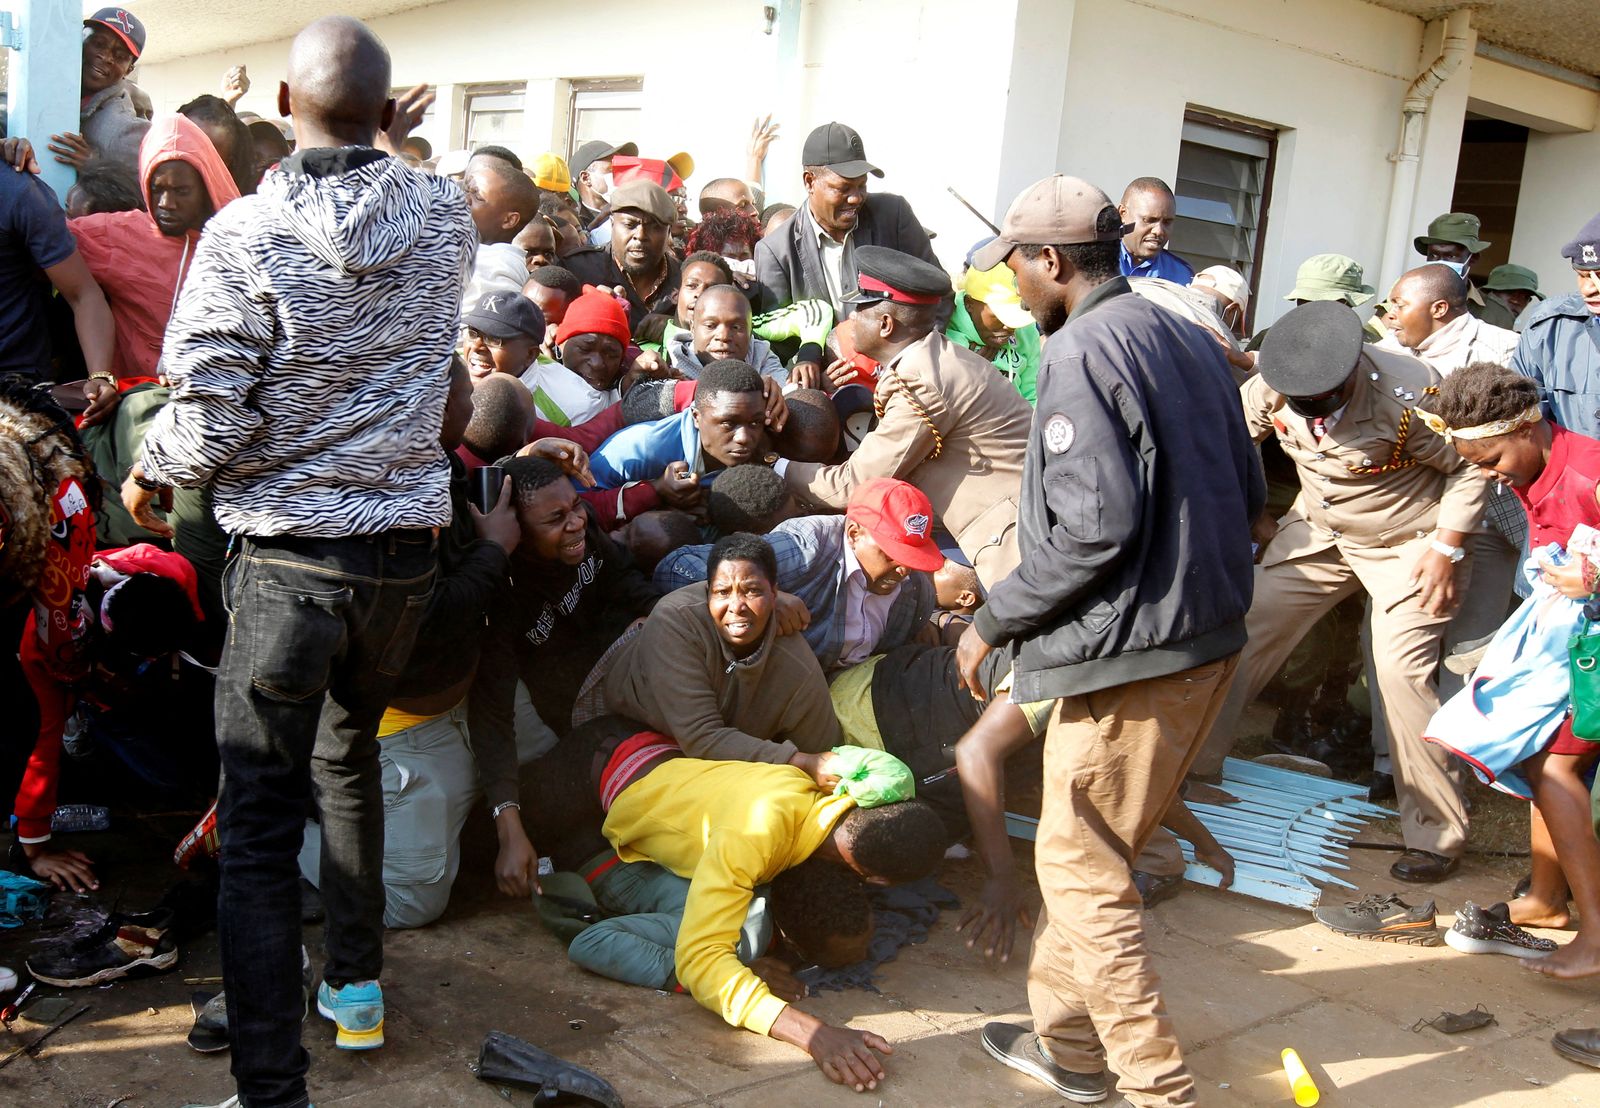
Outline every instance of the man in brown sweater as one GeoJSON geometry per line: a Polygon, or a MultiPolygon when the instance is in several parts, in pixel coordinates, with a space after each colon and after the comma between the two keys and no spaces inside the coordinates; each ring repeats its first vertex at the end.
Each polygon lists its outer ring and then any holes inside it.
{"type": "MultiPolygon", "coordinates": [[[[672,592],[656,606],[641,631],[616,652],[603,682],[606,711],[635,719],[675,738],[690,758],[792,763],[815,775],[818,758],[843,740],[819,663],[802,635],[780,635],[770,610],[760,614],[767,626],[754,628],[761,641],[752,652],[727,642],[710,610],[707,591],[718,582],[718,565],[708,565],[708,580],[672,592]]],[[[770,547],[756,536],[740,535],[749,549],[725,550],[733,537],[718,544],[715,551],[761,572],[775,593],[776,566],[770,547]]]]}

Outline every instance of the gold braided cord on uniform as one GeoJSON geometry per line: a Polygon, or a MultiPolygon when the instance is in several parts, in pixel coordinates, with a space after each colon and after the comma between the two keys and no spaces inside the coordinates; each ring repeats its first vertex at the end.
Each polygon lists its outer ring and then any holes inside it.
{"type": "MultiPolygon", "coordinates": [[[[924,406],[915,396],[893,366],[885,366],[882,371],[884,377],[898,386],[907,401],[929,430],[934,440],[934,447],[925,460],[931,461],[937,459],[942,453],[944,442],[942,435],[924,406]]],[[[876,419],[882,420],[887,401],[885,392],[881,387],[874,392],[873,406],[876,419]]]]}
{"type": "MultiPolygon", "coordinates": [[[[1406,469],[1417,464],[1416,457],[1404,457],[1403,453],[1414,414],[1414,409],[1408,406],[1403,413],[1397,426],[1395,446],[1388,460],[1379,465],[1365,466],[1348,465],[1347,468],[1352,475],[1361,476],[1381,475],[1406,469]]],[[[1429,386],[1421,391],[1424,396],[1437,394],[1439,390],[1437,386],[1429,386]]]]}

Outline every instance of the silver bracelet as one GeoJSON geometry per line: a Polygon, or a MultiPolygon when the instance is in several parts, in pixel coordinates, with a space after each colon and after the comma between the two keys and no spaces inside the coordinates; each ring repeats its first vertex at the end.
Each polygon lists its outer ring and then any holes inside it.
{"type": "Polygon", "coordinates": [[[521,807],[520,802],[514,801],[508,801],[495,806],[492,811],[492,818],[496,820],[505,811],[509,809],[517,809],[520,813],[521,807]]]}

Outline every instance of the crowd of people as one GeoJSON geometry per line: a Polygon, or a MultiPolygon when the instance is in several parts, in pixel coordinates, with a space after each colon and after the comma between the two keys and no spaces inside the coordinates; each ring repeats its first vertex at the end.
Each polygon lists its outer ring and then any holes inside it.
{"type": "MultiPolygon", "coordinates": [[[[174,854],[179,867],[214,857],[224,990],[199,1017],[231,1052],[238,1105],[309,1104],[301,1019],[312,999],[345,1050],[384,1045],[383,930],[431,924],[446,911],[470,824],[494,836],[497,890],[531,902],[580,967],[627,982],[687,992],[730,1024],[804,1049],[829,1079],[863,1092],[886,1080],[887,1041],[806,1013],[797,968],[861,963],[872,938],[872,890],[922,881],[970,836],[988,879],[959,924],[979,954],[1006,960],[1029,922],[1029,1026],[989,1023],[983,1048],[1075,1102],[1187,1106],[1198,1101],[1143,938],[1141,909],[1180,890],[1186,855],[1232,879],[1235,862],[1183,802],[1188,789],[1222,785],[1243,710],[1291,670],[1273,749],[1322,760],[1398,803],[1404,841],[1392,878],[1425,886],[1455,873],[1469,840],[1469,775],[1532,801],[1530,880],[1501,904],[1461,907],[1447,941],[1465,951],[1515,953],[1556,979],[1600,974],[1600,852],[1590,791],[1600,732],[1589,621],[1600,584],[1600,215],[1565,247],[1577,291],[1545,298],[1533,271],[1507,264],[1474,281],[1481,224],[1466,212],[1434,219],[1376,315],[1360,262],[1331,252],[1306,259],[1273,326],[1251,334],[1251,283],[1230,266],[1193,267],[1170,249],[1178,205],[1168,184],[1141,176],[1114,202],[1093,183],[1059,173],[1025,189],[952,280],[908,201],[868,185],[885,174],[845,122],[808,132],[799,182],[763,180],[771,120],[756,122],[745,175],[706,182],[690,215],[692,159],[599,140],[526,160],[500,145],[439,154],[411,133],[433,99],[423,85],[394,98],[386,48],[356,19],[320,18],[294,38],[272,119],[235,112],[248,74],[161,116],[128,77],[147,42],[135,14],[111,7],[85,19],[79,131],[0,145],[0,572],[17,663],[4,688],[38,727],[8,743],[18,776],[10,868],[69,891],[99,888],[93,859],[61,845],[63,754],[115,750],[125,801],[210,786],[216,802],[174,854]],[[1005,836],[1005,765],[1023,750],[1043,760],[1036,910],[1005,836]],[[314,887],[327,915],[319,982],[302,941],[302,895],[314,887]],[[74,167],[77,184],[60,199],[37,176],[42,157],[74,167]],[[1364,667],[1371,717],[1351,723],[1348,687],[1364,667]],[[1560,948],[1525,927],[1575,930],[1560,948]]],[[[115,914],[110,931],[29,961],[34,978],[70,988],[176,964],[171,912],[115,914]]],[[[1316,910],[1319,921],[1356,938],[1439,942],[1433,909],[1389,893],[1316,910]]],[[[1570,1029],[1554,1042],[1568,1058],[1600,1067],[1600,1029],[1570,1029]]]]}

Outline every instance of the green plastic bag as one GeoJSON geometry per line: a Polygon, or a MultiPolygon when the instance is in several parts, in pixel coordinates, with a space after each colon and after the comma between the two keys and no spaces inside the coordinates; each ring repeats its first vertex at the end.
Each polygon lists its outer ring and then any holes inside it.
{"type": "Polygon", "coordinates": [[[1600,741],[1600,635],[1591,635],[1591,622],[1585,614],[1577,631],[1569,640],[1570,701],[1572,709],[1572,732],[1576,738],[1591,741],[1600,741]]]}
{"type": "Polygon", "coordinates": [[[834,757],[828,768],[840,776],[833,795],[847,794],[854,798],[859,807],[866,809],[910,799],[915,796],[915,779],[909,767],[898,758],[884,751],[856,746],[838,746],[831,751],[834,757]]]}

